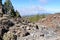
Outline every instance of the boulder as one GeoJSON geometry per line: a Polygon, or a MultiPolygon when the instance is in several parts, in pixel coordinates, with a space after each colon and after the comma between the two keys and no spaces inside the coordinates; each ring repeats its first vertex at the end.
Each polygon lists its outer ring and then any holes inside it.
{"type": "Polygon", "coordinates": [[[3,37],[3,40],[17,40],[17,36],[15,35],[13,34],[15,33],[13,33],[9,31],[10,32],[5,33],[3,37]]]}
{"type": "Polygon", "coordinates": [[[18,36],[16,37],[23,37],[29,35],[29,33],[25,30],[19,27],[11,27],[10,26],[9,31],[15,34],[16,35],[18,36]]]}

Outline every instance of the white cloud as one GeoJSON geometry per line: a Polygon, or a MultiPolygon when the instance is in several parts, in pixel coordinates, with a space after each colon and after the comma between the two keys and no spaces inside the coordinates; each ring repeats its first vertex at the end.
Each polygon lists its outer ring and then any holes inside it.
{"type": "Polygon", "coordinates": [[[46,11],[43,7],[39,6],[33,6],[26,8],[24,7],[17,10],[19,10],[21,15],[32,15],[40,13],[46,13],[46,11]]]}
{"type": "Polygon", "coordinates": [[[55,13],[60,12],[60,8],[47,8],[45,9],[51,13],[55,13]]]}

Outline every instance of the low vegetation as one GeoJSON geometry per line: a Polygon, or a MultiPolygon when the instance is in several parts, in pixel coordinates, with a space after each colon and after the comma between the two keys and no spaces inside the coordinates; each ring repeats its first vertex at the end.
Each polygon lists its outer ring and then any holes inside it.
{"type": "Polygon", "coordinates": [[[30,16],[28,19],[32,22],[36,22],[41,19],[46,17],[46,15],[44,14],[40,15],[36,14],[38,15],[30,16]]]}

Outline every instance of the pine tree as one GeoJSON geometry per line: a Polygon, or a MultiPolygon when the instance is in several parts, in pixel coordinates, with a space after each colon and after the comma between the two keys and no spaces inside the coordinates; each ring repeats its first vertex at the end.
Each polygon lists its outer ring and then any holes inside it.
{"type": "Polygon", "coordinates": [[[16,9],[16,17],[21,17],[18,11],[16,9]]]}
{"type": "Polygon", "coordinates": [[[8,14],[12,17],[19,17],[17,16],[21,17],[19,14],[19,12],[14,10],[14,8],[10,0],[6,0],[4,4],[7,14],[8,14]]]}
{"type": "Polygon", "coordinates": [[[4,4],[7,15],[8,13],[11,17],[15,17],[16,15],[14,8],[10,0],[6,0],[4,4]]]}
{"type": "Polygon", "coordinates": [[[4,4],[5,7],[8,12],[10,9],[14,9],[12,4],[10,0],[6,0],[4,4]]]}

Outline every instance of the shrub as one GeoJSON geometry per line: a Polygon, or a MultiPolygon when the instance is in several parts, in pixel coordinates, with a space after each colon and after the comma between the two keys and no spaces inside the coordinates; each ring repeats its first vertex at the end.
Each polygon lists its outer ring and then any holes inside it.
{"type": "Polygon", "coordinates": [[[42,15],[37,15],[39,14],[32,16],[29,17],[29,20],[32,22],[36,22],[41,19],[46,17],[45,16],[44,14],[42,15]]]}

